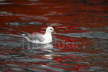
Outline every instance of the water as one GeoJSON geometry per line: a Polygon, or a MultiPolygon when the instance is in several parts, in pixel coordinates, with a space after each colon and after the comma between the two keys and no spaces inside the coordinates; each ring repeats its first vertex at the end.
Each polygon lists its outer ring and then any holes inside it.
{"type": "Polygon", "coordinates": [[[108,19],[107,17],[108,15],[106,7],[108,2],[107,1],[99,0],[98,1],[94,0],[66,0],[61,1],[55,0],[26,0],[28,1],[22,0],[23,1],[17,0],[13,1],[1,0],[0,3],[0,72],[108,72],[108,23],[107,25],[108,19]],[[47,26],[52,26],[55,28],[56,34],[53,34],[53,43],[44,45],[37,44],[33,44],[28,42],[24,39],[20,37],[14,36],[17,35],[21,35],[21,33],[25,32],[32,33],[36,32],[44,33],[45,30],[47,26]]]}

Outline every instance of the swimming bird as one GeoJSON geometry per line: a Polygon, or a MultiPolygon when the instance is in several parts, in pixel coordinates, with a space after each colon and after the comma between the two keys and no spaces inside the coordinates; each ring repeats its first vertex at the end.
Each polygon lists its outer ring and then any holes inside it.
{"type": "Polygon", "coordinates": [[[45,33],[43,34],[36,33],[32,34],[28,34],[27,36],[23,34],[23,36],[28,42],[40,44],[47,44],[52,42],[52,32],[54,32],[54,28],[52,27],[47,27],[45,33]]]}

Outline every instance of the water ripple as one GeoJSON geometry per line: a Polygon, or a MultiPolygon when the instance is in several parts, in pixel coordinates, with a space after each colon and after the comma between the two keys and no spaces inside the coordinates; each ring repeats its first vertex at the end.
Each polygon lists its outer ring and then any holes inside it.
{"type": "Polygon", "coordinates": [[[63,34],[59,34],[62,35],[72,37],[79,37],[92,38],[97,38],[104,39],[108,39],[108,33],[104,32],[88,32],[86,33],[73,33],[63,34]]]}

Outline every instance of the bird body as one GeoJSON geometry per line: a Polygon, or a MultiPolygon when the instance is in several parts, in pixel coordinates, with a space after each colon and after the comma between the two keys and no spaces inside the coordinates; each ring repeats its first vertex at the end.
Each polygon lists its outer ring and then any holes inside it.
{"type": "Polygon", "coordinates": [[[43,34],[37,34],[39,33],[35,34],[37,33],[33,34],[28,34],[28,36],[24,36],[24,37],[28,42],[42,44],[47,44],[52,42],[52,33],[54,30],[54,28],[52,27],[47,27],[46,30],[47,31],[43,34]]]}

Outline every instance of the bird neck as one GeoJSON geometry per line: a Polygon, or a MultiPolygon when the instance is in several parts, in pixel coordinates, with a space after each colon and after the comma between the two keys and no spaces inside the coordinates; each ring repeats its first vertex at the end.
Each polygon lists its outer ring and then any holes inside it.
{"type": "Polygon", "coordinates": [[[52,33],[50,32],[45,32],[44,37],[45,37],[45,41],[52,42],[52,33]]]}
{"type": "Polygon", "coordinates": [[[44,35],[51,36],[51,32],[47,32],[47,30],[44,35]]]}

